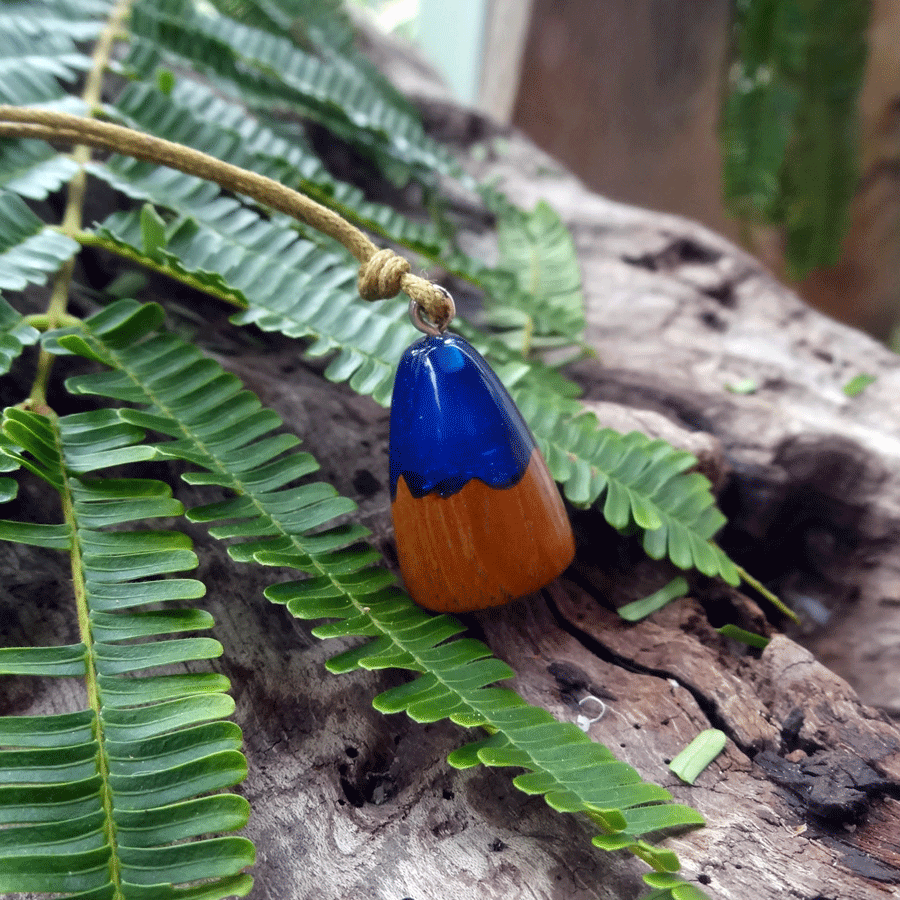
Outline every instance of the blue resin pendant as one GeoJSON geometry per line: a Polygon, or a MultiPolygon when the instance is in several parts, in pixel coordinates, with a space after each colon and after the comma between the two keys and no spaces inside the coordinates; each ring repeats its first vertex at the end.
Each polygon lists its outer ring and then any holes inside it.
{"type": "Polygon", "coordinates": [[[417,604],[435,611],[464,612],[500,605],[545,586],[572,562],[575,541],[560,495],[529,429],[504,387],[479,353],[459,336],[437,333],[417,341],[406,350],[398,367],[393,394],[390,425],[390,480],[392,511],[400,566],[407,589],[417,604]]]}

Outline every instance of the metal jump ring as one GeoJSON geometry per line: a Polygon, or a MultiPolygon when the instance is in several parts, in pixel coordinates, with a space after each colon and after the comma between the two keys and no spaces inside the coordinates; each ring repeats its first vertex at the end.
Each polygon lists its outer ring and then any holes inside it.
{"type": "Polygon", "coordinates": [[[433,286],[445,296],[449,309],[448,316],[440,323],[435,323],[425,318],[425,311],[422,305],[415,300],[410,300],[409,313],[413,325],[420,331],[430,336],[439,336],[445,332],[455,315],[455,305],[452,297],[448,291],[439,285],[433,286]]]}

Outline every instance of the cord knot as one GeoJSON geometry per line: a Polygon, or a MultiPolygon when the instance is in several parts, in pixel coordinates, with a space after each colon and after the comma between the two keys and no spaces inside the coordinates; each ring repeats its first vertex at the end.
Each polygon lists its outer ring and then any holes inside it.
{"type": "Polygon", "coordinates": [[[378,251],[360,267],[358,279],[358,290],[361,297],[368,301],[393,298],[401,291],[403,276],[410,272],[410,262],[387,248],[378,251]]]}

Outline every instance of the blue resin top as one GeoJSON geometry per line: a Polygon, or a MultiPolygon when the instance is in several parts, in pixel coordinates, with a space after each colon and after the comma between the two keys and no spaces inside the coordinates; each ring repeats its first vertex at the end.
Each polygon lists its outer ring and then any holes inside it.
{"type": "Polygon", "coordinates": [[[402,475],[412,495],[418,498],[430,493],[446,496],[454,495],[474,477],[497,489],[511,486],[519,481],[527,468],[535,443],[527,425],[500,381],[477,351],[458,335],[427,336],[408,347],[399,363],[392,398],[390,425],[390,497],[395,498],[398,479],[402,475]]]}

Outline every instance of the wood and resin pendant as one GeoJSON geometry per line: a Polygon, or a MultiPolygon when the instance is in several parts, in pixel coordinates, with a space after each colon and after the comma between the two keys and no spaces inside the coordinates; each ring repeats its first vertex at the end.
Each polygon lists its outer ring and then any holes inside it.
{"type": "Polygon", "coordinates": [[[390,477],[392,512],[400,566],[408,592],[419,605],[435,611],[464,612],[500,605],[541,588],[567,568],[574,556],[574,539],[561,497],[530,431],[508,393],[480,354],[461,337],[435,331],[407,348],[398,367],[391,408],[390,433],[390,477]]]}

